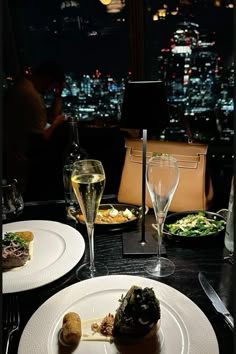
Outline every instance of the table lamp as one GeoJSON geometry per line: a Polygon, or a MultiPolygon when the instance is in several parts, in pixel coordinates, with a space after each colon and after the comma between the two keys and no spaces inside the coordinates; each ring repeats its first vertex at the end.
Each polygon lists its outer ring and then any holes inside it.
{"type": "Polygon", "coordinates": [[[165,85],[163,81],[128,81],[125,87],[123,103],[121,110],[120,126],[121,130],[138,130],[142,130],[142,208],[141,231],[141,235],[138,231],[136,239],[130,237],[129,233],[123,233],[123,255],[147,255],[156,254],[156,241],[152,236],[145,232],[145,215],[146,193],[146,156],[147,134],[147,130],[151,130],[157,133],[161,133],[164,128],[168,126],[169,120],[167,98],[165,85]]]}

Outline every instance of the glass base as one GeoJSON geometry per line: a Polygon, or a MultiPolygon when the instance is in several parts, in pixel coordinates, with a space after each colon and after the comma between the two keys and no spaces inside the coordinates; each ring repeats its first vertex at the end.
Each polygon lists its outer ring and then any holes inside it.
{"type": "Polygon", "coordinates": [[[146,262],[144,266],[144,270],[148,273],[154,277],[165,277],[170,275],[174,273],[175,269],[175,266],[173,262],[168,259],[163,257],[158,257],[160,258],[154,258],[146,262]]]}
{"type": "Polygon", "coordinates": [[[93,272],[90,271],[90,263],[85,263],[80,266],[76,271],[76,276],[78,280],[82,280],[89,279],[100,276],[108,275],[109,273],[108,269],[104,264],[99,262],[95,262],[95,271],[93,272]]]}

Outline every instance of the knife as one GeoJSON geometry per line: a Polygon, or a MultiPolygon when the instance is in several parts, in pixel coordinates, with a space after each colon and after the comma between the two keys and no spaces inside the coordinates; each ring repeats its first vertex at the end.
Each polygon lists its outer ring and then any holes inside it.
{"type": "Polygon", "coordinates": [[[212,303],[217,312],[223,315],[226,322],[233,331],[234,327],[234,320],[222,301],[216,292],[210,284],[206,278],[203,272],[199,272],[198,277],[200,283],[203,289],[208,297],[212,303]]]}

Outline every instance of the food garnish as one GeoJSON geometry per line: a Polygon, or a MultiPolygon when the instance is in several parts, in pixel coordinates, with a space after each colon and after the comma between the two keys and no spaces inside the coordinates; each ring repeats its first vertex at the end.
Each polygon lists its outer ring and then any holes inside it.
{"type": "MultiPolygon", "coordinates": [[[[131,220],[135,219],[138,217],[134,214],[134,210],[132,208],[131,210],[127,208],[124,210],[117,210],[112,204],[111,207],[107,209],[99,209],[95,221],[96,224],[105,224],[122,223],[127,222],[131,220]]],[[[84,215],[80,214],[76,217],[80,220],[78,221],[84,222],[85,220],[84,215]]]]}
{"type": "Polygon", "coordinates": [[[133,336],[133,337],[146,335],[156,325],[159,320],[161,315],[160,308],[160,303],[155,294],[152,288],[143,288],[136,286],[132,286],[125,296],[120,299],[120,305],[116,312],[114,321],[113,334],[114,337],[127,336],[133,336]]]}
{"type": "Polygon", "coordinates": [[[174,223],[170,224],[165,224],[166,229],[173,234],[181,236],[204,236],[215,233],[219,232],[224,229],[226,224],[225,220],[217,220],[211,219],[206,217],[204,212],[199,212],[196,214],[190,214],[178,220],[174,223]]]}

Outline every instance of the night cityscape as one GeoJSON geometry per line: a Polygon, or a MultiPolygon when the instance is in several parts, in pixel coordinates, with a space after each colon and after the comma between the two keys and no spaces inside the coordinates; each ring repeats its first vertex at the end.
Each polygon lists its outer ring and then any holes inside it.
{"type": "MultiPolygon", "coordinates": [[[[216,139],[232,145],[234,133],[234,74],[233,51],[233,1],[213,0],[181,1],[145,1],[146,11],[147,62],[150,63],[149,80],[163,80],[166,84],[168,103],[181,108],[194,131],[196,139],[206,142],[216,139]]],[[[66,87],[63,92],[63,112],[67,115],[72,115],[80,121],[92,121],[98,119],[107,125],[119,122],[122,107],[123,95],[126,81],[132,78],[132,71],[129,66],[128,57],[128,11],[126,1],[114,0],[105,2],[97,0],[83,1],[54,0],[49,2],[45,0],[36,8],[29,0],[22,11],[22,22],[19,33],[21,40],[21,60],[26,71],[44,60],[56,58],[62,65],[66,73],[66,87]]],[[[170,124],[158,138],[181,140],[186,139],[185,127],[179,117],[170,113],[170,124]]],[[[50,105],[51,97],[47,96],[46,100],[50,105]]]]}
{"type": "MultiPolygon", "coordinates": [[[[180,106],[196,131],[199,126],[207,135],[202,131],[197,133],[196,137],[201,140],[212,140],[217,132],[221,140],[231,142],[233,138],[234,84],[233,39],[231,31],[233,24],[228,20],[232,19],[233,3],[229,1],[175,1],[175,6],[169,1],[155,3],[150,0],[147,14],[150,27],[152,48],[151,59],[151,80],[164,80],[166,84],[168,101],[171,105],[180,106]],[[221,28],[212,28],[221,14],[227,15],[224,24],[225,35],[229,41],[228,48],[222,38],[221,28]],[[210,13],[212,18],[208,20],[209,28],[206,29],[204,16],[210,13]],[[158,30],[165,34],[165,38],[158,41],[158,30]],[[209,136],[209,128],[213,130],[209,136]],[[207,112],[217,112],[211,115],[207,112]]],[[[110,5],[104,6],[98,1],[76,1],[56,1],[50,6],[43,2],[38,12],[33,11],[32,4],[26,7],[27,30],[30,42],[34,44],[34,53],[32,57],[32,63],[43,57],[41,44],[43,40],[48,57],[53,56],[60,43],[62,49],[59,54],[61,62],[66,70],[66,79],[67,85],[63,92],[64,102],[64,113],[75,116],[80,121],[103,119],[105,123],[119,121],[122,104],[125,83],[132,75],[127,62],[121,60],[120,52],[127,58],[127,17],[125,1],[113,1],[110,5]],[[50,47],[54,40],[57,44],[50,47]],[[78,42],[78,49],[74,46],[78,42]],[[110,54],[110,60],[106,59],[110,54]]],[[[178,140],[185,136],[184,128],[178,117],[173,116],[170,121],[170,125],[160,138],[167,139],[174,137],[178,140]]]]}

